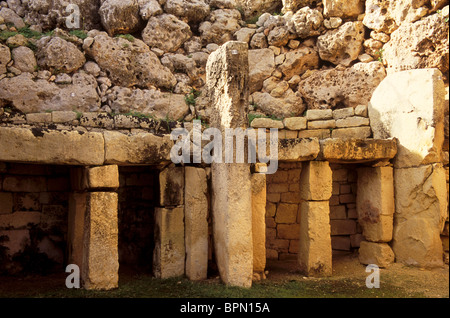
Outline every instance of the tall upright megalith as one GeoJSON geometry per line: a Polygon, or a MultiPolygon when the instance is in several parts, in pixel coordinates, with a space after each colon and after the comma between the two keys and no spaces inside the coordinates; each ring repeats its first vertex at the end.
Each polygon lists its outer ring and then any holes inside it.
{"type": "Polygon", "coordinates": [[[442,147],[444,139],[444,104],[445,90],[441,72],[436,69],[417,69],[390,74],[384,79],[374,92],[368,108],[371,125],[375,139],[398,138],[398,153],[394,160],[394,182],[395,204],[393,239],[392,246],[397,262],[423,267],[431,267],[443,265],[443,253],[440,236],[444,226],[448,202],[447,203],[445,174],[442,164],[442,147]]]}
{"type": "MultiPolygon", "coordinates": [[[[215,162],[211,163],[212,193],[212,208],[213,230],[216,260],[222,281],[228,285],[246,287],[251,287],[253,270],[251,183],[250,163],[226,163],[223,159],[221,163],[215,162]]],[[[247,43],[239,42],[227,42],[209,56],[206,68],[207,77],[206,82],[211,105],[214,109],[210,125],[221,130],[224,140],[226,128],[247,128],[248,99],[249,95],[248,85],[249,81],[248,48],[247,43]]],[[[234,143],[233,150],[236,155],[236,144],[234,143]]]]}

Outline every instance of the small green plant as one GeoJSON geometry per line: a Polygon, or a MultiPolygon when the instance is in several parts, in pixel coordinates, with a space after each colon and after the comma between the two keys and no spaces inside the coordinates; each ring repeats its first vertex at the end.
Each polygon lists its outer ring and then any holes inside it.
{"type": "Polygon", "coordinates": [[[201,94],[201,92],[194,89],[192,89],[190,93],[185,96],[185,101],[187,105],[191,106],[195,106],[196,104],[196,100],[201,94]]]}
{"type": "Polygon", "coordinates": [[[12,113],[12,109],[9,107],[4,107],[4,112],[8,113],[12,113]]]}
{"type": "Polygon", "coordinates": [[[45,110],[45,113],[52,113],[54,111],[52,110],[45,110]]]}
{"type": "Polygon", "coordinates": [[[74,110],[73,110],[76,114],[76,119],[79,120],[80,120],[82,116],[82,112],[81,112],[74,110]]]}
{"type": "Polygon", "coordinates": [[[250,18],[245,21],[247,25],[250,24],[256,24],[256,23],[259,19],[261,15],[259,14],[250,18]]]}
{"type": "Polygon", "coordinates": [[[118,38],[123,38],[129,41],[130,42],[134,42],[135,40],[135,38],[130,34],[123,34],[115,36],[118,38]]]}
{"type": "Polygon", "coordinates": [[[243,17],[245,16],[245,12],[243,8],[240,6],[235,7],[236,10],[240,12],[241,16],[243,17]]]}
{"type": "Polygon", "coordinates": [[[273,16],[283,16],[284,14],[280,12],[275,12],[274,11],[273,16]]]}
{"type": "Polygon", "coordinates": [[[81,39],[82,40],[86,39],[88,36],[86,31],[82,30],[73,30],[69,32],[69,34],[77,37],[81,39]]]}
{"type": "Polygon", "coordinates": [[[267,116],[259,114],[248,114],[249,125],[251,125],[252,121],[257,118],[267,118],[267,116]]]}
{"type": "Polygon", "coordinates": [[[376,52],[376,55],[378,55],[378,60],[379,62],[383,63],[383,57],[384,49],[380,49],[380,50],[376,52]]]}
{"type": "Polygon", "coordinates": [[[9,38],[14,36],[18,34],[18,32],[5,30],[0,32],[0,40],[5,41],[9,38]]]}
{"type": "Polygon", "coordinates": [[[28,41],[26,45],[27,47],[31,49],[31,50],[35,52],[37,51],[37,47],[36,44],[32,43],[34,42],[28,41]]]}
{"type": "MultiPolygon", "coordinates": [[[[153,116],[151,115],[144,114],[142,113],[136,112],[130,111],[132,112],[129,112],[122,115],[134,117],[142,119],[143,118],[153,118],[153,116]]],[[[117,113],[116,115],[118,115],[117,113]]]]}
{"type": "Polygon", "coordinates": [[[39,39],[44,35],[40,32],[32,30],[28,27],[25,27],[18,30],[18,33],[23,35],[24,36],[29,39],[31,38],[38,39],[39,39]]]}

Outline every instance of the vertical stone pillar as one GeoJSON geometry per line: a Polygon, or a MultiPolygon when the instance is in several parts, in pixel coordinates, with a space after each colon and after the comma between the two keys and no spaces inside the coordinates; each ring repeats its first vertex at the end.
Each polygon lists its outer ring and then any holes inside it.
{"type": "Polygon", "coordinates": [[[153,269],[155,277],[165,279],[184,275],[185,257],[184,223],[184,209],[181,205],[180,207],[166,208],[155,208],[155,247],[153,255],[153,269]]]}
{"type": "Polygon", "coordinates": [[[69,235],[68,239],[69,249],[69,262],[76,264],[81,267],[81,278],[84,289],[112,289],[118,287],[118,271],[119,267],[118,254],[118,195],[115,191],[119,186],[119,179],[118,166],[111,166],[72,168],[71,175],[72,192],[69,202],[69,235]]]}
{"type": "Polygon", "coordinates": [[[389,167],[366,167],[358,169],[357,192],[357,197],[356,206],[358,214],[358,221],[363,229],[363,235],[367,241],[360,245],[359,254],[360,262],[364,264],[375,264],[381,267],[385,267],[394,261],[394,255],[390,246],[386,243],[392,240],[393,233],[394,213],[395,209],[394,194],[393,168],[389,167]]]}
{"type": "Polygon", "coordinates": [[[417,69],[390,74],[383,80],[374,92],[368,107],[371,126],[375,139],[396,138],[398,142],[398,153],[394,160],[394,178],[395,206],[393,240],[392,246],[397,262],[423,267],[441,266],[443,262],[443,253],[439,235],[443,229],[447,206],[445,175],[442,166],[442,147],[444,139],[444,106],[445,88],[441,72],[437,69],[417,69]]]}
{"type": "MultiPolygon", "coordinates": [[[[221,278],[224,284],[245,287],[250,287],[252,282],[253,266],[252,217],[251,196],[250,165],[246,163],[219,163],[215,162],[211,164],[212,184],[212,202],[213,230],[216,260],[221,278]]],[[[211,104],[214,110],[211,122],[212,126],[221,130],[224,140],[225,136],[224,130],[228,128],[248,128],[248,98],[249,94],[248,85],[249,81],[248,48],[247,42],[227,42],[209,56],[206,69],[207,77],[206,82],[211,104]]]]}
{"type": "Polygon", "coordinates": [[[208,192],[207,177],[205,169],[193,167],[185,167],[185,233],[186,255],[186,275],[191,280],[202,280],[207,278],[208,256],[208,192]]]}
{"type": "Polygon", "coordinates": [[[300,207],[300,232],[298,258],[300,271],[305,275],[310,276],[330,276],[332,273],[332,256],[331,235],[329,209],[329,200],[332,194],[332,171],[327,161],[311,161],[303,164],[302,171],[300,177],[300,194],[302,201],[300,207]]]}
{"type": "Polygon", "coordinates": [[[251,184],[252,182],[252,227],[253,249],[253,271],[263,279],[266,263],[266,225],[265,221],[266,207],[266,174],[252,174],[251,184]]]}
{"type": "Polygon", "coordinates": [[[422,267],[438,267],[443,265],[443,250],[440,235],[444,227],[447,210],[447,197],[446,188],[445,171],[441,164],[435,164],[411,168],[395,169],[394,174],[395,185],[396,209],[394,222],[395,226],[394,231],[393,248],[397,261],[410,265],[422,267]]]}
{"type": "Polygon", "coordinates": [[[185,274],[185,235],[184,212],[184,168],[172,164],[160,172],[159,178],[160,188],[160,203],[161,207],[155,210],[155,227],[154,232],[155,248],[153,254],[153,271],[156,278],[167,278],[181,276],[185,274]]]}

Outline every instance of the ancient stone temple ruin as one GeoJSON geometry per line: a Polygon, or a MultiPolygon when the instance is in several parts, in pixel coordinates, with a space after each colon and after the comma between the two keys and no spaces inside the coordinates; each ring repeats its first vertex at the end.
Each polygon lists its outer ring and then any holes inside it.
{"type": "MultiPolygon", "coordinates": [[[[318,277],[332,275],[333,257],[341,253],[357,253],[361,264],[374,264],[384,268],[395,262],[430,269],[448,264],[448,209],[449,187],[448,134],[448,1],[423,1],[419,7],[411,1],[341,0],[305,1],[300,0],[264,1],[222,0],[74,1],[84,23],[76,28],[68,26],[64,1],[16,1],[0,2],[0,276],[29,271],[43,273],[64,270],[69,263],[80,266],[82,286],[87,289],[117,289],[120,268],[130,265],[143,268],[159,279],[184,276],[192,280],[205,280],[215,268],[224,284],[251,288],[252,281],[266,278],[266,260],[296,260],[299,275],[318,277]],[[185,128],[189,150],[196,144],[205,147],[211,140],[194,139],[194,130],[256,128],[258,141],[276,129],[277,171],[267,174],[268,162],[223,163],[188,160],[173,162],[173,150],[178,141],[170,133],[185,128]]],[[[270,151],[274,143],[268,138],[257,147],[270,151]]]]}

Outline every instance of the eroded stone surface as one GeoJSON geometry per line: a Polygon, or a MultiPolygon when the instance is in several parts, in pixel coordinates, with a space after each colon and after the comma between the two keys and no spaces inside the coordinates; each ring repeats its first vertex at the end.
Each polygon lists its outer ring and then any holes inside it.
{"type": "Polygon", "coordinates": [[[391,74],[383,80],[374,92],[369,104],[369,113],[370,123],[374,134],[374,138],[378,139],[397,138],[399,143],[398,148],[398,154],[395,160],[395,167],[412,167],[430,163],[439,162],[441,157],[441,151],[444,138],[443,124],[444,116],[444,101],[445,91],[440,71],[436,69],[418,69],[391,74]]]}
{"type": "Polygon", "coordinates": [[[390,246],[386,243],[376,243],[363,241],[360,242],[359,255],[359,261],[363,264],[367,265],[372,264],[376,265],[379,267],[383,268],[387,267],[394,262],[395,255],[390,246]]]}

